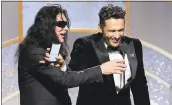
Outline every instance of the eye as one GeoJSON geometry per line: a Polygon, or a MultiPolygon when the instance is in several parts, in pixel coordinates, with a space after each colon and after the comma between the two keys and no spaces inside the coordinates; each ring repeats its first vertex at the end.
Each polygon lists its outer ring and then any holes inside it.
{"type": "Polygon", "coordinates": [[[125,29],[121,29],[117,31],[122,32],[125,31],[123,30],[125,29]]]}
{"type": "Polygon", "coordinates": [[[109,32],[115,32],[117,30],[109,30],[109,32]]]}
{"type": "Polygon", "coordinates": [[[57,26],[63,28],[68,24],[66,21],[59,21],[54,24],[57,26]]]}

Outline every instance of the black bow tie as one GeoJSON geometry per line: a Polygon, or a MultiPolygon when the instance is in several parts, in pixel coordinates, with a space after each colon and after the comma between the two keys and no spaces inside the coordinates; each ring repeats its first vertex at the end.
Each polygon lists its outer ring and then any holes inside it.
{"type": "Polygon", "coordinates": [[[119,48],[120,47],[116,47],[108,46],[107,49],[108,52],[119,51],[120,51],[119,48]]]}
{"type": "Polygon", "coordinates": [[[120,51],[118,52],[122,55],[123,59],[125,56],[125,52],[123,51],[122,53],[121,47],[117,46],[119,47],[115,47],[109,46],[107,48],[108,53],[109,52],[120,51]]]}

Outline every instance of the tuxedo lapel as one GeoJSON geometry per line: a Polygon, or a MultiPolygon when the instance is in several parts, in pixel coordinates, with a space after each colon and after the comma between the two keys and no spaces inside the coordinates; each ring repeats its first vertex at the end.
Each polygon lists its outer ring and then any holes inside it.
{"type": "Polygon", "coordinates": [[[103,38],[101,39],[99,40],[101,41],[96,42],[92,40],[92,44],[97,56],[100,63],[101,64],[105,62],[109,61],[109,56],[107,51],[103,42],[103,38]]]}
{"type": "Polygon", "coordinates": [[[125,46],[125,52],[127,55],[130,68],[131,72],[131,78],[130,78],[126,81],[128,81],[127,84],[123,87],[124,88],[119,91],[121,91],[126,88],[128,88],[129,84],[134,80],[136,75],[138,62],[137,61],[135,50],[134,44],[132,40],[129,40],[131,39],[125,36],[124,37],[122,40],[122,45],[125,46]]]}
{"type": "MultiPolygon", "coordinates": [[[[109,61],[109,56],[105,46],[102,34],[98,34],[95,38],[91,40],[93,46],[93,50],[94,49],[100,64],[104,63],[108,61],[109,61]]],[[[104,77],[108,77],[107,78],[109,82],[110,80],[113,85],[114,83],[113,75],[109,75],[104,77]]]]}
{"type": "Polygon", "coordinates": [[[136,75],[138,62],[137,61],[135,50],[133,41],[130,41],[130,43],[125,45],[127,46],[126,49],[127,47],[126,54],[127,54],[130,67],[131,71],[131,80],[130,78],[128,82],[131,82],[132,79],[133,81],[136,75]]]}

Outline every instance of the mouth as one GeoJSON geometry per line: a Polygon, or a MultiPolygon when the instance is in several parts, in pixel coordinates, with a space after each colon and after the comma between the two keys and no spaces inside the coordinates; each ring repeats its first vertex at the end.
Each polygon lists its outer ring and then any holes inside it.
{"type": "Polygon", "coordinates": [[[61,38],[65,38],[65,33],[64,33],[60,35],[63,37],[61,38]]]}
{"type": "Polygon", "coordinates": [[[60,34],[61,38],[65,39],[63,38],[65,38],[65,34],[67,33],[62,33],[60,34]]]}
{"type": "Polygon", "coordinates": [[[120,38],[111,37],[110,39],[113,43],[118,44],[119,44],[121,40],[121,36],[120,38]]]}

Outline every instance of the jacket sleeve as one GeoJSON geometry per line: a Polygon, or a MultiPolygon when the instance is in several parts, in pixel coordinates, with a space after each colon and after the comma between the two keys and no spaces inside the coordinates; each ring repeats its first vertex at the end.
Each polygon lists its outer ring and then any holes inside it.
{"type": "Polygon", "coordinates": [[[69,88],[75,87],[79,85],[86,84],[94,82],[102,82],[102,75],[101,70],[99,66],[91,68],[86,69],[82,71],[73,71],[69,70],[70,68],[68,67],[68,70],[65,72],[61,71],[59,68],[52,66],[51,66],[44,64],[40,64],[39,61],[44,59],[45,50],[41,48],[33,48],[35,49],[31,49],[28,53],[28,66],[30,71],[34,78],[38,80],[40,82],[45,85],[60,85],[69,88]]]}
{"type": "Polygon", "coordinates": [[[150,105],[150,102],[148,89],[147,82],[144,69],[143,61],[143,57],[142,46],[141,42],[137,39],[136,41],[135,39],[135,45],[134,43],[135,47],[138,61],[138,65],[136,77],[134,81],[132,82],[131,87],[131,88],[133,95],[135,105],[150,105]]]}

